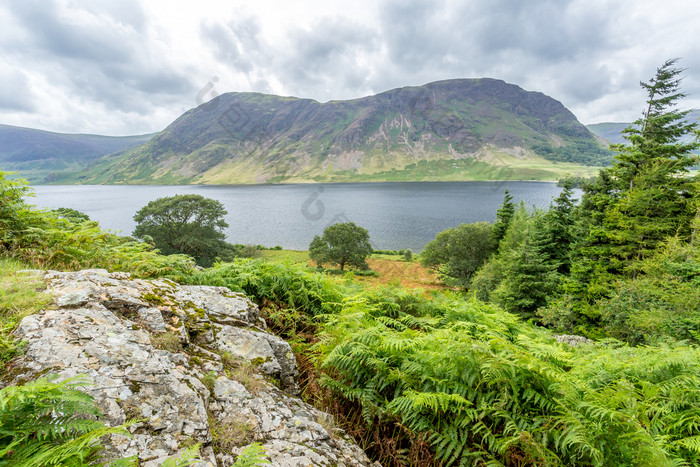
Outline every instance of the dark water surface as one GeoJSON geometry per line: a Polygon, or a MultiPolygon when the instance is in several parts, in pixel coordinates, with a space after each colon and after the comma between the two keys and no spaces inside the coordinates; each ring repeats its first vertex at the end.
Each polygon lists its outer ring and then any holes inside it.
{"type": "Polygon", "coordinates": [[[133,215],[145,204],[160,197],[182,194],[198,194],[221,201],[229,212],[225,219],[229,224],[226,234],[229,242],[270,246],[280,245],[286,249],[307,249],[312,238],[330,224],[351,221],[368,229],[373,246],[377,249],[411,249],[418,253],[440,231],[466,222],[493,221],[506,189],[510,190],[516,202],[524,201],[527,207],[545,207],[562,191],[554,183],[542,182],[399,182],[387,183],[304,184],[288,185],[186,186],[99,186],[83,185],[35,187],[36,195],[29,203],[46,208],[69,207],[83,212],[99,222],[103,228],[121,231],[123,235],[130,235],[135,226],[133,215]]]}

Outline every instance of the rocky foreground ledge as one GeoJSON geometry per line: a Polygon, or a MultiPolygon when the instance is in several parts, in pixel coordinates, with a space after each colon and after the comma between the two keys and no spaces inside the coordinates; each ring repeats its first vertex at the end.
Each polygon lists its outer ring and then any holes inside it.
{"type": "Polygon", "coordinates": [[[15,335],[27,342],[25,355],[12,361],[1,385],[27,381],[49,372],[65,377],[85,374],[95,384],[87,389],[104,413],[106,423],[113,426],[135,419],[145,420],[130,428],[134,438],[114,436],[107,443],[107,459],[137,455],[143,466],[158,466],[166,459],[197,443],[202,445],[203,466],[229,466],[245,447],[254,442],[261,442],[274,466],[373,466],[362,450],[333,426],[332,417],[294,397],[299,393],[296,361],[289,344],[268,332],[256,306],[244,296],[221,287],[182,286],[167,280],[137,280],[124,273],[109,273],[105,270],[86,270],[78,272],[33,272],[42,275],[55,299],[55,307],[24,318],[15,335]]]}

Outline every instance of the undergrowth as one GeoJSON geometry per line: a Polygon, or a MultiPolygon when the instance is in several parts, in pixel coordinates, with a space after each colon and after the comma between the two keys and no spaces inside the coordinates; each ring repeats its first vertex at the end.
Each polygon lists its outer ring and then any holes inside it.
{"type": "Polygon", "coordinates": [[[169,277],[178,280],[195,267],[193,260],[185,255],[160,255],[150,244],[135,241],[127,237],[121,237],[100,228],[97,222],[70,217],[65,218],[55,211],[43,211],[26,204],[25,198],[34,194],[22,179],[9,179],[9,174],[0,171],[0,252],[2,256],[18,259],[36,268],[45,269],[76,270],[87,268],[102,268],[114,271],[125,271],[139,277],[169,277]]]}
{"type": "Polygon", "coordinates": [[[428,297],[399,288],[363,289],[355,283],[308,272],[305,268],[259,261],[238,261],[193,274],[189,280],[194,283],[225,286],[244,292],[261,303],[271,325],[292,340],[300,360],[308,399],[341,415],[363,446],[386,465],[562,465],[573,466],[642,465],[697,465],[700,461],[700,349],[678,343],[634,348],[614,340],[574,348],[556,342],[550,332],[524,322],[498,308],[448,292],[428,297]]]}
{"type": "Polygon", "coordinates": [[[28,272],[21,272],[27,269],[27,265],[15,260],[0,257],[0,364],[5,364],[21,352],[22,344],[13,338],[11,334],[25,316],[34,313],[47,306],[53,298],[43,291],[45,286],[39,276],[28,272]]]}

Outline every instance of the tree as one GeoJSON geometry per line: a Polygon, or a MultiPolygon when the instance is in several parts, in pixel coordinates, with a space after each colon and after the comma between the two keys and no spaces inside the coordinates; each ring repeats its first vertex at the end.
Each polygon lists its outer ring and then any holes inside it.
{"type": "Polygon", "coordinates": [[[503,279],[492,294],[494,301],[510,312],[521,314],[528,319],[534,317],[537,309],[546,304],[548,299],[556,290],[560,277],[557,271],[560,264],[551,252],[554,244],[550,222],[554,207],[545,213],[535,213],[528,226],[525,241],[517,250],[508,255],[508,261],[504,263],[503,279]]]}
{"type": "Polygon", "coordinates": [[[309,247],[309,257],[319,265],[329,263],[339,265],[341,272],[347,265],[362,269],[369,269],[365,259],[372,253],[373,249],[369,241],[369,234],[367,230],[351,222],[334,224],[327,227],[321,237],[315,236],[309,247]]]}
{"type": "Polygon", "coordinates": [[[505,189],[504,198],[502,205],[497,211],[497,219],[493,226],[493,234],[497,243],[500,243],[505,235],[515,212],[515,204],[512,202],[513,198],[511,194],[510,196],[509,190],[505,189]]]}
{"type": "Polygon", "coordinates": [[[695,213],[692,183],[685,175],[698,158],[690,152],[700,146],[698,140],[688,142],[686,137],[697,132],[697,123],[685,121],[689,111],[677,110],[677,101],[685,96],[679,89],[682,70],[674,67],[676,59],[666,61],[649,82],[640,84],[648,92],[647,106],[641,118],[623,132],[628,144],[612,146],[618,153],[612,168],[602,170],[595,182],[585,186],[581,206],[579,210],[585,237],[578,247],[581,257],[575,269],[578,282],[607,282],[610,276],[625,274],[635,276],[639,262],[653,254],[654,250],[669,236],[678,234],[683,238],[690,236],[690,223],[695,213]]]}
{"type": "Polygon", "coordinates": [[[469,288],[471,278],[474,273],[496,249],[496,242],[494,238],[491,225],[485,221],[479,223],[463,224],[455,228],[448,229],[439,233],[433,241],[429,242],[421,255],[421,261],[424,266],[433,268],[449,282],[453,282],[465,289],[469,288]]]}
{"type": "Polygon", "coordinates": [[[678,59],[672,59],[666,61],[656,72],[655,76],[647,83],[639,83],[648,93],[647,107],[640,119],[623,131],[627,145],[612,145],[618,153],[616,162],[611,170],[622,186],[630,190],[634,188],[636,176],[655,165],[671,178],[667,179],[675,186],[683,185],[683,178],[679,176],[687,173],[689,168],[696,163],[696,157],[690,152],[700,147],[698,140],[688,142],[683,140],[686,135],[691,135],[697,131],[698,123],[684,120],[691,110],[676,110],[676,102],[686,96],[680,91],[681,73],[685,70],[673,67],[678,59]]]}
{"type": "Polygon", "coordinates": [[[573,231],[574,217],[573,180],[567,179],[562,182],[563,189],[560,195],[555,199],[546,213],[539,228],[539,242],[537,246],[548,262],[555,265],[559,273],[566,274],[570,271],[570,254],[571,246],[574,240],[573,231]]]}
{"type": "Polygon", "coordinates": [[[156,247],[164,254],[182,253],[190,255],[202,266],[210,266],[217,257],[232,257],[233,247],[225,241],[223,229],[229,226],[222,218],[228,213],[220,202],[197,195],[189,194],[160,198],[150,202],[136,213],[134,220],[138,223],[133,234],[136,238],[143,239],[150,235],[156,247]]]}

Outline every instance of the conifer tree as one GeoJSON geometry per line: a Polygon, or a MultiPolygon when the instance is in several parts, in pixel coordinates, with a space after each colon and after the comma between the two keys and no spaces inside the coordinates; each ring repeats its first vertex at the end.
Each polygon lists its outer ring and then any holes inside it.
{"type": "Polygon", "coordinates": [[[534,317],[535,311],[540,307],[545,305],[549,296],[555,292],[561,275],[556,272],[560,266],[553,253],[556,249],[553,242],[552,235],[553,231],[549,222],[551,209],[547,214],[536,213],[534,218],[531,222],[526,240],[516,253],[512,255],[506,267],[504,278],[493,294],[494,300],[508,311],[520,314],[527,318],[534,317]]]}
{"type": "Polygon", "coordinates": [[[565,274],[569,273],[571,259],[570,256],[571,246],[574,239],[573,234],[574,214],[573,183],[569,178],[562,183],[564,188],[559,196],[553,202],[550,206],[549,210],[545,213],[540,235],[541,243],[539,246],[540,250],[546,257],[549,263],[556,264],[556,268],[560,273],[565,274]]]}
{"type": "Polygon", "coordinates": [[[668,236],[678,234],[683,238],[690,235],[690,222],[695,213],[691,180],[685,175],[698,158],[689,152],[700,147],[698,140],[688,142],[687,137],[697,133],[697,123],[685,121],[689,111],[676,109],[677,101],[686,96],[679,90],[682,70],[674,67],[676,58],[664,63],[649,82],[641,84],[648,94],[647,107],[640,119],[623,132],[628,144],[612,146],[619,153],[612,168],[602,170],[595,183],[585,186],[580,212],[585,237],[579,246],[580,257],[574,275],[578,282],[602,285],[615,275],[635,275],[640,261],[652,254],[657,246],[668,236]]]}
{"type": "Polygon", "coordinates": [[[504,237],[514,215],[515,211],[515,206],[513,202],[512,203],[513,197],[506,188],[503,202],[496,215],[497,219],[493,226],[493,237],[498,245],[504,237]]]}

